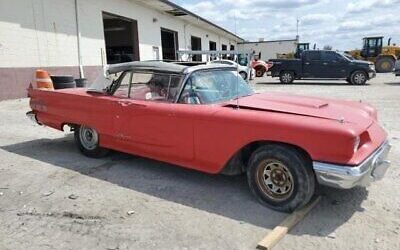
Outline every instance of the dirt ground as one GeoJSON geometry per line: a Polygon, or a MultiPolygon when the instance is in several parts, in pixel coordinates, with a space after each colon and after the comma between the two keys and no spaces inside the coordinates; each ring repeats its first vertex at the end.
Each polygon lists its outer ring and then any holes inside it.
{"type": "MultiPolygon", "coordinates": [[[[254,249],[260,240],[288,215],[270,210],[258,204],[248,189],[245,177],[214,176],[187,170],[171,165],[129,155],[115,153],[104,159],[89,159],[78,152],[71,133],[64,133],[34,124],[24,116],[29,109],[27,99],[0,102],[0,249],[210,249],[254,249]]],[[[321,189],[323,198],[319,205],[279,243],[276,249],[400,249],[400,172],[399,167],[400,139],[400,77],[396,79],[392,74],[382,74],[365,86],[352,86],[339,81],[317,82],[300,81],[290,85],[282,85],[268,77],[255,80],[252,84],[258,92],[274,91],[366,101],[379,109],[379,119],[391,136],[393,147],[390,157],[392,167],[382,181],[374,183],[369,187],[349,190],[321,189]]]]}

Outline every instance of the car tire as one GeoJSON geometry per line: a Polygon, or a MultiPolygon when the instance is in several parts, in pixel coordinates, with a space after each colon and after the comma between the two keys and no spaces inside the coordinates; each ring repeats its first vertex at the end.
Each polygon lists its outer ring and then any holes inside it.
{"type": "Polygon", "coordinates": [[[289,84],[293,83],[294,79],[294,73],[290,71],[284,71],[280,73],[280,77],[279,78],[281,83],[284,84],[289,84]]]}
{"type": "Polygon", "coordinates": [[[274,210],[282,212],[292,212],[296,209],[304,206],[310,201],[315,192],[315,175],[312,169],[312,162],[299,151],[286,145],[272,144],[259,147],[253,154],[250,159],[247,171],[247,175],[249,186],[252,192],[262,204],[274,210]]]}
{"type": "Polygon", "coordinates": [[[368,75],[363,71],[356,71],[352,73],[350,79],[352,84],[357,85],[362,85],[366,84],[366,83],[368,79],[368,75]]]}
{"type": "Polygon", "coordinates": [[[256,72],[256,77],[263,77],[266,71],[264,67],[260,66],[255,68],[256,72]]]}
{"type": "Polygon", "coordinates": [[[240,74],[240,76],[245,80],[247,80],[248,74],[246,72],[242,71],[238,73],[240,74]]]}
{"type": "Polygon", "coordinates": [[[392,72],[395,66],[395,60],[389,57],[382,57],[378,59],[377,60],[375,64],[376,70],[376,71],[380,73],[385,73],[392,72]]]}
{"type": "Polygon", "coordinates": [[[109,152],[109,150],[101,147],[99,145],[100,140],[100,136],[97,131],[93,128],[88,127],[83,125],[81,126],[75,127],[74,135],[76,144],[82,153],[87,156],[93,158],[100,158],[106,156],[109,152]]]}
{"type": "Polygon", "coordinates": [[[72,88],[76,88],[76,83],[74,82],[69,82],[59,83],[60,82],[56,83],[53,84],[55,90],[56,89],[63,89],[72,88]]]}

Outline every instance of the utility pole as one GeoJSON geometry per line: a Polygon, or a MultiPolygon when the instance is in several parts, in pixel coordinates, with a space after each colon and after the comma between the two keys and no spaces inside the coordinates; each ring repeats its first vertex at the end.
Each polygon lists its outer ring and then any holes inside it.
{"type": "Polygon", "coordinates": [[[298,17],[297,16],[296,23],[296,37],[298,43],[299,41],[299,23],[300,21],[298,17]]]}

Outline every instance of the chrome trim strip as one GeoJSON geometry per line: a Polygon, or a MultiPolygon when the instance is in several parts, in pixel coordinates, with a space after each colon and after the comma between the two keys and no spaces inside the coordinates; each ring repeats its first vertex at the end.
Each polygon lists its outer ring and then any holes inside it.
{"type": "Polygon", "coordinates": [[[348,189],[357,186],[368,186],[372,181],[382,179],[391,162],[386,159],[391,147],[389,141],[385,141],[376,151],[369,156],[358,166],[353,166],[341,165],[318,162],[313,162],[313,168],[319,184],[337,188],[348,189]]]}

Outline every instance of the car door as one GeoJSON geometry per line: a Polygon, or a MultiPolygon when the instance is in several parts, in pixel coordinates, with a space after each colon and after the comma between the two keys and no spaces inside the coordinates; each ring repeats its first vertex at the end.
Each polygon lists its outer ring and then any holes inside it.
{"type": "MultiPolygon", "coordinates": [[[[145,85],[139,84],[143,86],[129,88],[130,94],[127,96],[121,96],[117,101],[119,107],[117,113],[117,136],[123,151],[175,163],[182,163],[190,161],[193,157],[193,126],[191,116],[191,110],[187,107],[172,102],[173,97],[162,99],[161,97],[153,98],[148,98],[148,92],[142,90],[148,87],[145,85]]],[[[165,75],[164,79],[159,79],[169,87],[170,81],[166,80],[169,75],[165,75]]],[[[134,75],[136,73],[127,73],[125,77],[132,77],[128,74],[134,75]]]]}
{"type": "Polygon", "coordinates": [[[335,52],[333,51],[321,51],[322,65],[322,73],[324,78],[345,78],[347,74],[346,68],[347,64],[345,60],[342,60],[341,56],[335,52]]]}
{"type": "Polygon", "coordinates": [[[321,57],[321,55],[320,51],[308,51],[304,52],[302,61],[303,63],[303,74],[305,78],[324,78],[323,67],[324,66],[321,57]]]}

